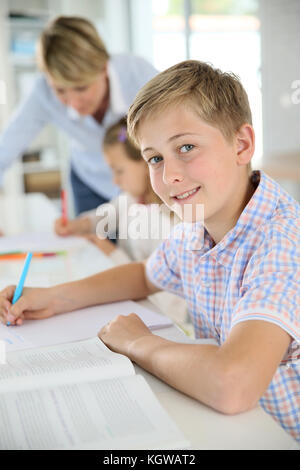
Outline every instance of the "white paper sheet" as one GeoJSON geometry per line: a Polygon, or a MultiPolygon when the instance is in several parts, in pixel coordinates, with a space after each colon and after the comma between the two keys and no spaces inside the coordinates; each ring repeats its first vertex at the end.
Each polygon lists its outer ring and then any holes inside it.
{"type": "Polygon", "coordinates": [[[25,252],[29,251],[42,252],[53,252],[69,250],[88,246],[89,242],[82,237],[71,236],[67,237],[60,237],[50,232],[34,232],[30,233],[24,233],[20,235],[16,235],[0,238],[0,254],[19,251],[25,252]]]}
{"type": "Polygon", "coordinates": [[[162,328],[166,326],[172,325],[172,321],[168,318],[131,301],[111,303],[87,308],[41,320],[26,320],[22,326],[6,326],[0,323],[0,340],[5,340],[7,343],[7,351],[26,349],[30,347],[39,347],[87,339],[97,335],[101,328],[119,314],[126,315],[133,313],[137,313],[147,326],[152,329],[162,328]],[[8,337],[12,343],[7,341],[8,337]]]}

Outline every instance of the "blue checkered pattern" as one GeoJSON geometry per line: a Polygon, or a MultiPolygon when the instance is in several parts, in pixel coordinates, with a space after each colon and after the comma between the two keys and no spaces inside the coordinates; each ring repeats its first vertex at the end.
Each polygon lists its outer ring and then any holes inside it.
{"type": "Polygon", "coordinates": [[[255,319],[275,323],[289,333],[293,339],[287,352],[276,372],[269,387],[260,400],[261,406],[277,420],[285,430],[300,442],[300,206],[274,181],[262,172],[253,172],[252,177],[257,186],[256,191],[242,213],[235,227],[215,246],[212,239],[200,223],[177,225],[169,238],[152,254],[147,263],[147,274],[151,282],[164,290],[170,291],[185,298],[194,326],[196,338],[214,338],[221,345],[229,335],[231,328],[239,322],[255,319]]]}

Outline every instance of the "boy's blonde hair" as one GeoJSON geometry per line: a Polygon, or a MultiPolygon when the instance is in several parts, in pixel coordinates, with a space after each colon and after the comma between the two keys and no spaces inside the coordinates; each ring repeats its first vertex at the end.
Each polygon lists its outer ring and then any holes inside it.
{"type": "Polygon", "coordinates": [[[37,56],[39,68],[44,72],[50,75],[53,80],[63,86],[86,85],[92,83],[104,69],[109,57],[107,50],[95,27],[88,20],[78,17],[72,17],[60,16],[49,23],[42,33],[38,43],[37,56]]]}
{"type": "Polygon", "coordinates": [[[230,141],[243,124],[247,123],[252,125],[252,117],[247,95],[237,76],[231,73],[226,73],[214,68],[206,63],[194,60],[187,60],[173,66],[155,76],[139,91],[129,110],[127,123],[129,135],[138,144],[139,124],[141,120],[157,112],[161,112],[170,107],[183,104],[193,110],[204,121],[220,130],[226,139],[230,141]]]}

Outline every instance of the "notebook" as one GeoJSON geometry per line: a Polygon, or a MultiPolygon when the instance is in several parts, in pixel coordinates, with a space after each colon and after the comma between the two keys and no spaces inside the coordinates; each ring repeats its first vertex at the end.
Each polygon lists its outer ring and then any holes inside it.
{"type": "Polygon", "coordinates": [[[42,320],[27,320],[20,326],[7,326],[0,323],[0,340],[5,342],[7,352],[12,351],[36,347],[48,346],[87,339],[96,336],[103,326],[105,325],[118,315],[127,315],[131,313],[136,313],[151,330],[167,327],[173,324],[171,320],[167,317],[157,313],[133,301],[122,301],[85,308],[71,312],[58,315],[42,320]]]}
{"type": "Polygon", "coordinates": [[[16,235],[6,236],[0,238],[0,254],[4,254],[18,251],[25,252],[31,251],[38,252],[52,252],[76,249],[89,246],[89,242],[82,237],[77,236],[61,237],[51,232],[31,232],[29,233],[24,233],[16,235]]]}
{"type": "Polygon", "coordinates": [[[7,353],[7,364],[0,367],[0,449],[120,449],[157,449],[186,448],[189,444],[183,435],[159,403],[145,380],[142,376],[136,375],[131,361],[124,356],[111,351],[96,337],[88,340],[43,348],[7,353]]]}

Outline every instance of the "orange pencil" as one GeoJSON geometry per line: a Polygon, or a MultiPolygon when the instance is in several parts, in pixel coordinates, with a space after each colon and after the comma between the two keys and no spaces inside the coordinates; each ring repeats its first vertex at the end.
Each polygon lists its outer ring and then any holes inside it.
{"type": "Polygon", "coordinates": [[[0,261],[10,260],[14,260],[23,259],[27,256],[26,255],[25,253],[13,253],[9,254],[2,254],[0,257],[0,261]]]}
{"type": "Polygon", "coordinates": [[[62,189],[61,192],[61,196],[62,212],[62,216],[63,224],[66,225],[68,220],[67,213],[67,195],[66,190],[62,189]]]}

